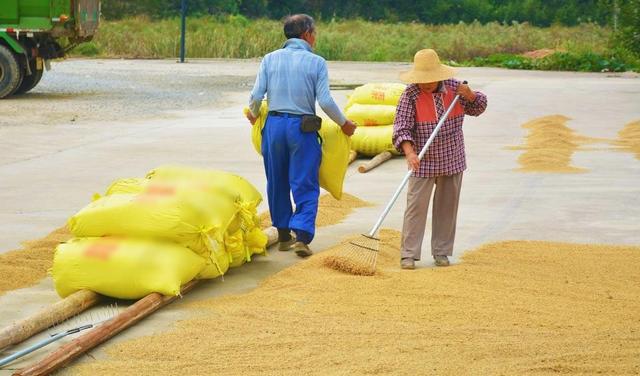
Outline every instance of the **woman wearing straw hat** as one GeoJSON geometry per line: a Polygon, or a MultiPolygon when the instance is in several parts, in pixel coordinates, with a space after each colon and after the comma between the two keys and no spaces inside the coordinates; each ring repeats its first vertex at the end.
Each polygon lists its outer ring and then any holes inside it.
{"type": "Polygon", "coordinates": [[[447,266],[453,251],[459,198],[463,172],[466,168],[466,164],[462,126],[465,115],[477,116],[483,113],[487,105],[487,98],[483,93],[471,90],[469,86],[453,79],[454,69],[441,63],[436,52],[431,49],[424,49],[415,53],[413,70],[401,73],[400,78],[409,84],[400,98],[394,123],[393,141],[396,148],[405,154],[408,165],[414,172],[408,183],[407,203],[402,232],[401,257],[401,268],[406,269],[415,269],[415,262],[420,259],[430,197],[435,186],[432,214],[431,250],[436,266],[447,266]],[[435,128],[440,118],[451,104],[457,93],[461,97],[454,107],[422,160],[418,160],[418,154],[435,128]]]}

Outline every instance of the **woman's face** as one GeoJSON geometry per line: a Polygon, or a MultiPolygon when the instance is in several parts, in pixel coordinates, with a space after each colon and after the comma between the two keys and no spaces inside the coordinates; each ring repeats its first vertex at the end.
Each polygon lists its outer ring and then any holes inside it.
{"type": "Polygon", "coordinates": [[[438,89],[439,83],[440,82],[432,82],[430,83],[419,83],[418,85],[420,89],[424,92],[428,93],[432,93],[436,91],[438,89]]]}

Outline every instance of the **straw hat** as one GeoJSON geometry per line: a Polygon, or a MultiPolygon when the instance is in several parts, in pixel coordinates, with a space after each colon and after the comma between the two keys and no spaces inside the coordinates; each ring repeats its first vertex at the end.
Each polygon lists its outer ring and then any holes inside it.
{"type": "Polygon", "coordinates": [[[454,77],[455,70],[451,67],[440,63],[440,60],[436,52],[432,49],[424,49],[417,52],[414,57],[414,65],[412,70],[400,73],[400,79],[407,83],[428,83],[441,81],[454,77]]]}

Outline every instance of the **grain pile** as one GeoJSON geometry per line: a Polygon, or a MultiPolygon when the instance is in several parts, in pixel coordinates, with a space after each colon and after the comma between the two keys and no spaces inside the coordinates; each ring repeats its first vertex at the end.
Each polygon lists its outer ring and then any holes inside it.
{"type": "Polygon", "coordinates": [[[521,126],[529,131],[526,137],[526,145],[511,148],[515,150],[524,150],[524,153],[517,159],[521,167],[518,171],[529,172],[548,172],[561,173],[582,172],[586,170],[584,169],[571,166],[571,158],[574,152],[579,149],[581,145],[593,142],[597,140],[577,135],[573,130],[566,126],[566,122],[571,119],[562,115],[551,115],[531,120],[521,126]]]}
{"type": "MultiPolygon", "coordinates": [[[[345,219],[355,209],[372,205],[354,196],[344,192],[341,200],[337,200],[329,194],[325,194],[320,197],[319,202],[318,214],[316,220],[316,227],[322,227],[332,225],[339,223],[345,219]]],[[[269,212],[260,213],[261,227],[266,228],[271,226],[271,222],[269,212]]]]}
{"type": "Polygon", "coordinates": [[[323,259],[335,253],[335,249],[317,255],[269,278],[257,289],[247,294],[202,301],[192,305],[197,316],[180,322],[169,332],[108,346],[106,359],[90,360],[69,369],[73,375],[112,375],[116,374],[163,375],[275,375],[430,374],[449,375],[472,374],[640,374],[640,247],[622,247],[522,241],[501,242],[487,245],[465,255],[461,264],[446,268],[426,268],[410,271],[399,270],[399,232],[383,231],[380,260],[381,272],[373,277],[359,277],[344,274],[322,267],[323,259]]]}
{"type": "Polygon", "coordinates": [[[620,131],[618,133],[618,139],[614,141],[614,145],[620,146],[623,151],[634,153],[635,158],[640,160],[640,121],[636,121],[628,124],[620,131]]]}
{"type": "Polygon", "coordinates": [[[23,248],[0,254],[0,290],[0,295],[11,290],[27,287],[33,285],[46,276],[48,270],[52,267],[54,249],[58,244],[69,240],[72,236],[66,227],[61,227],[40,240],[27,241],[23,243],[23,248]]]}

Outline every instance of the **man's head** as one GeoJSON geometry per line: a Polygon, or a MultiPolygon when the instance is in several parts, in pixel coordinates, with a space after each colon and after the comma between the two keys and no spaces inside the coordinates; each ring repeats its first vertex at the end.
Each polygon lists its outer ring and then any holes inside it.
{"type": "Polygon", "coordinates": [[[315,44],[315,24],[313,18],[305,14],[295,14],[285,18],[284,23],[284,33],[287,39],[296,38],[302,39],[308,42],[313,47],[315,44]]]}

